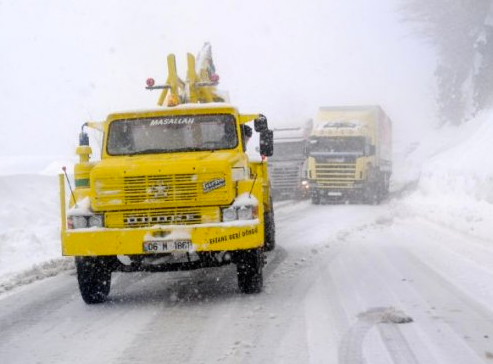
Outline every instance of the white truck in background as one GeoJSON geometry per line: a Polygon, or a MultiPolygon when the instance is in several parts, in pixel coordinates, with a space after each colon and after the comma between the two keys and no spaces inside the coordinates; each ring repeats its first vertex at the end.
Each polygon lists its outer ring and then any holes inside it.
{"type": "Polygon", "coordinates": [[[274,142],[276,153],[268,159],[271,184],[271,192],[274,200],[289,199],[296,199],[309,198],[310,194],[308,181],[306,171],[307,164],[306,151],[307,144],[311,129],[312,124],[310,119],[303,127],[274,128],[274,142]]]}

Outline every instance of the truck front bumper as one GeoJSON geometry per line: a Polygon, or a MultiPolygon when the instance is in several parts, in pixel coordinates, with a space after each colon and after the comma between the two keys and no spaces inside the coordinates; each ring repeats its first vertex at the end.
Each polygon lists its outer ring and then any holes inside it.
{"type": "Polygon", "coordinates": [[[262,247],[264,243],[264,230],[258,218],[254,220],[198,225],[157,225],[147,228],[125,228],[119,229],[97,228],[66,230],[62,230],[61,236],[62,244],[62,254],[66,256],[92,256],[115,255],[137,255],[151,253],[144,250],[144,243],[155,241],[161,241],[186,240],[191,242],[190,252],[234,251],[252,249],[262,247]]]}

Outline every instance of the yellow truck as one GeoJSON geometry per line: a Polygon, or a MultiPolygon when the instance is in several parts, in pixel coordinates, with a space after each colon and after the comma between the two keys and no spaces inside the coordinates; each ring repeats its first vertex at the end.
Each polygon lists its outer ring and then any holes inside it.
{"type": "Polygon", "coordinates": [[[275,245],[274,214],[270,194],[266,160],[251,161],[247,155],[244,135],[246,123],[253,122],[255,131],[260,133],[260,153],[265,157],[273,154],[273,132],[269,130],[265,116],[258,114],[240,114],[235,107],[225,102],[216,89],[217,80],[210,55],[210,47],[207,43],[197,59],[192,54],[187,55],[188,71],[186,82],[177,77],[174,55],[168,55],[168,78],[165,85],[155,86],[152,78],[147,81],[147,89],[162,89],[158,104],[161,108],[149,110],[111,113],[104,122],[88,122],[83,125],[77,150],[79,161],[74,167],[75,189],[70,188],[70,198],[67,206],[65,176],[60,174],[61,218],[61,239],[63,255],[74,256],[80,292],[84,301],[89,304],[100,303],[106,300],[110,290],[112,272],[187,270],[208,267],[216,267],[231,263],[236,264],[238,285],[241,292],[254,293],[261,291],[263,284],[264,251],[273,249],[275,245]],[[92,162],[87,127],[102,131],[102,147],[100,160],[92,162]]]}
{"type": "Polygon", "coordinates": [[[369,106],[345,106],[321,107],[316,115],[307,150],[308,160],[308,174],[312,203],[317,205],[322,201],[362,201],[366,203],[378,203],[388,195],[390,177],[392,172],[391,151],[392,132],[390,119],[379,105],[375,105],[369,106]]]}

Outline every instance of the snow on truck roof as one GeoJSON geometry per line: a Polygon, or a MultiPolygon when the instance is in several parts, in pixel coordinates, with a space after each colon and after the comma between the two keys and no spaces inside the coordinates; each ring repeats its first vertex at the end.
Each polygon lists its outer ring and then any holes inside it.
{"type": "Polygon", "coordinates": [[[274,141],[283,143],[284,142],[295,142],[300,141],[306,138],[306,130],[300,127],[293,127],[291,128],[275,128],[273,129],[274,133],[274,141]]]}
{"type": "Polygon", "coordinates": [[[387,119],[388,117],[379,105],[359,105],[357,106],[342,106],[320,107],[314,121],[316,125],[315,129],[319,129],[323,125],[324,127],[343,128],[357,128],[368,122],[378,122],[378,120],[387,119]]]}
{"type": "Polygon", "coordinates": [[[323,106],[319,108],[319,111],[371,111],[378,110],[383,111],[381,107],[378,105],[351,105],[349,106],[323,106]]]}
{"type": "Polygon", "coordinates": [[[170,107],[163,107],[150,109],[128,110],[113,112],[108,115],[133,114],[155,113],[164,112],[186,110],[193,110],[216,109],[226,110],[227,109],[233,111],[237,108],[231,104],[222,102],[215,102],[213,103],[190,103],[180,104],[176,106],[170,107]]]}

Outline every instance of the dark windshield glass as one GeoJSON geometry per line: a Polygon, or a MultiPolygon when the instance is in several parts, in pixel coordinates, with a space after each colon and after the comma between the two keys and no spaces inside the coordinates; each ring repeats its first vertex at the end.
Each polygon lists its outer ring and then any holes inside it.
{"type": "Polygon", "coordinates": [[[274,155],[269,159],[278,160],[287,160],[300,159],[304,159],[304,152],[303,148],[304,146],[304,142],[286,142],[284,143],[275,143],[274,150],[274,155]]]}
{"type": "Polygon", "coordinates": [[[365,139],[362,137],[328,137],[326,138],[316,138],[310,140],[310,152],[346,153],[359,153],[364,154],[365,148],[365,139]]]}
{"type": "Polygon", "coordinates": [[[109,127],[107,147],[107,153],[111,155],[123,155],[165,153],[183,151],[193,151],[227,149],[234,148],[238,145],[235,119],[233,115],[225,114],[217,115],[200,115],[166,116],[141,119],[129,119],[113,121],[109,127]]]}

